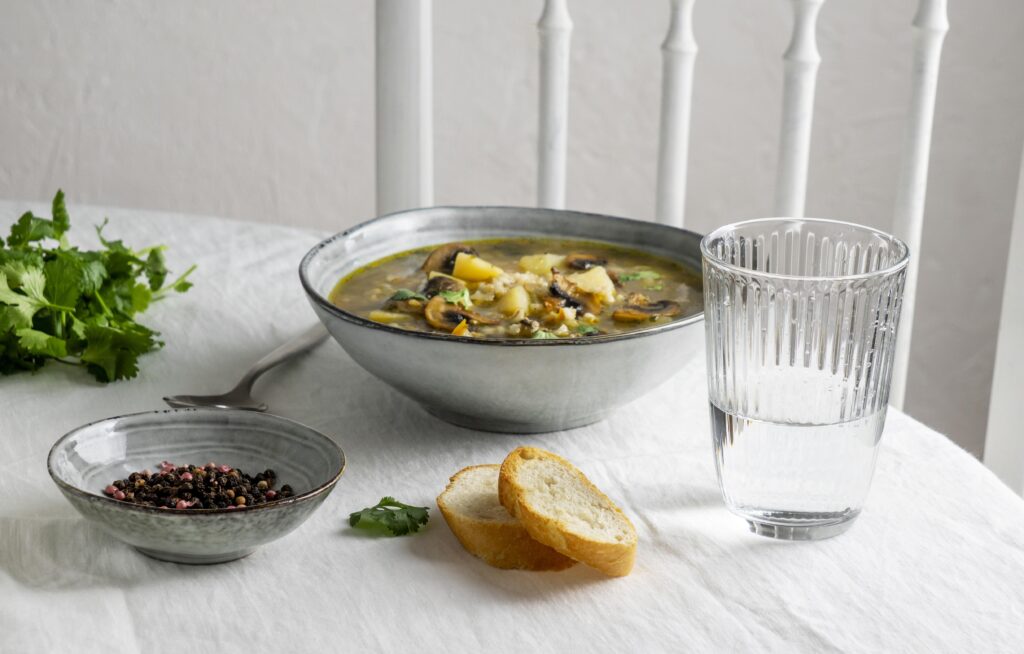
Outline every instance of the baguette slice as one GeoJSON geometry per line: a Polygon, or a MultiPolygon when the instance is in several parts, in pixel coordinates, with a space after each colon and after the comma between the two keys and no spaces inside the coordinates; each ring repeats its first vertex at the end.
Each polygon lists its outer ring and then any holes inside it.
{"type": "Polygon", "coordinates": [[[562,570],[575,565],[575,561],[532,539],[519,521],[514,518],[499,504],[497,488],[500,465],[479,465],[465,468],[454,475],[445,490],[437,499],[438,507],[452,531],[466,550],[492,566],[504,569],[540,570],[562,570]]]}
{"type": "Polygon", "coordinates": [[[626,576],[631,570],[635,560],[637,541],[635,528],[623,512],[573,465],[555,454],[534,447],[520,447],[510,453],[501,466],[498,485],[501,504],[520,521],[534,539],[569,557],[573,558],[612,576],[626,576]]]}

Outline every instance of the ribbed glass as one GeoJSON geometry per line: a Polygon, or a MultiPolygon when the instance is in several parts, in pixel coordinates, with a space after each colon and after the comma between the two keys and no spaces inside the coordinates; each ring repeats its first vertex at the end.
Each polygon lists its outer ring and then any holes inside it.
{"type": "Polygon", "coordinates": [[[814,525],[843,523],[856,516],[868,488],[888,397],[908,252],[905,243],[876,230],[844,222],[810,219],[763,219],[733,224],[711,232],[702,242],[709,395],[720,483],[729,507],[749,519],[755,531],[764,531],[764,525],[812,527],[811,531],[773,535],[810,538],[826,535],[814,525]],[[849,466],[866,466],[868,470],[848,470],[849,466]]]}

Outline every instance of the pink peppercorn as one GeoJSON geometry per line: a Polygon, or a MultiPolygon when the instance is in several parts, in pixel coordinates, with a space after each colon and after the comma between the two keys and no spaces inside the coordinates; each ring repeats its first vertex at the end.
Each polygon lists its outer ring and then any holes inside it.
{"type": "Polygon", "coordinates": [[[124,500],[126,496],[124,492],[120,490],[116,490],[113,494],[114,499],[119,500],[124,500]]]}
{"type": "Polygon", "coordinates": [[[111,485],[109,485],[104,489],[104,493],[108,495],[114,495],[118,490],[115,486],[111,485]]]}
{"type": "Polygon", "coordinates": [[[191,472],[185,472],[181,474],[180,478],[184,481],[191,481],[193,480],[193,476],[191,472]]]}
{"type": "Polygon", "coordinates": [[[229,510],[233,510],[237,508],[235,505],[229,505],[226,507],[225,508],[229,510]]]}
{"type": "Polygon", "coordinates": [[[266,499],[270,500],[275,498],[277,494],[277,492],[273,490],[269,490],[264,493],[266,494],[265,495],[266,499]]]}
{"type": "Polygon", "coordinates": [[[219,472],[223,473],[227,473],[231,472],[232,468],[230,466],[226,465],[222,465],[218,467],[219,472]]]}
{"type": "Polygon", "coordinates": [[[190,503],[184,500],[178,500],[175,507],[177,509],[186,509],[190,507],[191,505],[190,503]]]}

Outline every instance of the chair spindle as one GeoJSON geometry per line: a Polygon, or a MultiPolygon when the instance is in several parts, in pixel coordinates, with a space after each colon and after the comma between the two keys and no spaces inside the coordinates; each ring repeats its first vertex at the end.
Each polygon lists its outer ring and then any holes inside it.
{"type": "Polygon", "coordinates": [[[538,168],[538,206],[560,209],[565,207],[566,171],[566,157],[568,122],[570,44],[573,25],[565,0],[546,0],[538,26],[540,41],[540,84],[538,168]]]}
{"type": "Polygon", "coordinates": [[[804,213],[809,153],[817,72],[821,61],[816,40],[816,26],[818,14],[825,0],[791,0],[794,13],[794,26],[790,43],[784,55],[784,86],[779,158],[774,215],[782,217],[802,217],[804,213]]]}
{"type": "Polygon", "coordinates": [[[947,14],[947,0],[921,0],[914,20],[915,36],[912,73],[910,121],[904,146],[903,163],[897,193],[893,225],[894,233],[909,245],[911,257],[908,266],[894,360],[890,403],[899,409],[903,409],[905,398],[921,249],[924,210],[933,120],[942,45],[949,26],[947,14]]]}
{"type": "Polygon", "coordinates": [[[432,0],[376,0],[376,165],[377,215],[415,207],[431,206],[433,202],[432,27],[432,0]]]}
{"type": "Polygon", "coordinates": [[[693,30],[692,17],[695,0],[670,0],[671,8],[669,30],[662,45],[663,61],[660,132],[656,197],[656,220],[661,223],[682,227],[684,223],[687,177],[688,150],[691,113],[694,67],[698,49],[693,30]]]}

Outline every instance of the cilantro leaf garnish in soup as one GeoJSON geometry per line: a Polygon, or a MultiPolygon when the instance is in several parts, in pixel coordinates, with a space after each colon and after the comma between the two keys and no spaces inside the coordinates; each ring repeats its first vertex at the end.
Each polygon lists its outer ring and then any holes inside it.
{"type": "Polygon", "coordinates": [[[703,310],[700,274],[676,262],[639,251],[596,242],[535,238],[510,238],[446,244],[407,251],[381,259],[344,277],[333,290],[329,299],[340,308],[373,321],[409,330],[485,339],[544,339],[575,338],[624,333],[685,318],[703,310]]]}

